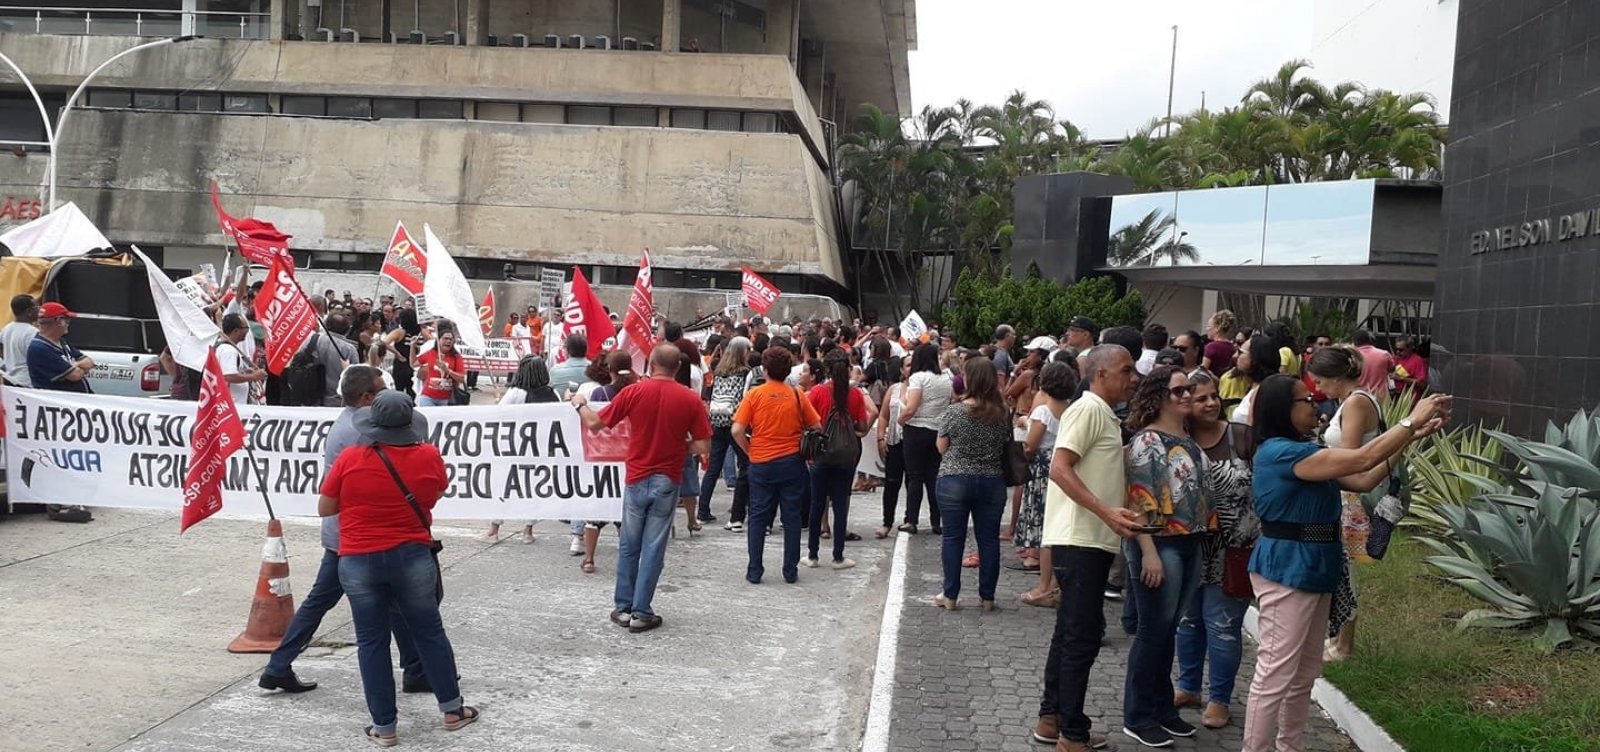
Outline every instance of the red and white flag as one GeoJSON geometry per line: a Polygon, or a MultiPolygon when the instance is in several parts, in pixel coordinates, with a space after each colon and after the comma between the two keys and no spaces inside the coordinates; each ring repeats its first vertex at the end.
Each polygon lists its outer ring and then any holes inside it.
{"type": "Polygon", "coordinates": [[[180,533],[219,511],[223,504],[222,485],[227,472],[227,458],[245,445],[245,431],[213,348],[208,356],[202,373],[195,427],[192,436],[191,454],[184,480],[180,533]]]}
{"type": "MultiPolygon", "coordinates": [[[[563,341],[573,334],[584,334],[587,340],[586,357],[592,360],[600,355],[605,341],[616,336],[616,330],[605,308],[592,289],[579,268],[574,265],[571,297],[566,306],[563,317],[563,341]]],[[[567,360],[566,350],[562,346],[557,352],[557,363],[567,360]]],[[[560,389],[566,385],[555,385],[560,389]]]]}
{"type": "Polygon", "coordinates": [[[492,337],[492,329],[494,325],[496,316],[496,309],[494,292],[492,288],[487,290],[478,310],[478,315],[480,326],[485,337],[492,337]]]}
{"type": "Polygon", "coordinates": [[[748,267],[742,267],[742,289],[746,299],[746,305],[762,314],[766,314],[781,294],[780,290],[767,280],[748,267]]]}
{"type": "Polygon", "coordinates": [[[423,294],[427,265],[427,253],[413,242],[402,223],[397,222],[397,226],[393,236],[380,272],[380,276],[389,278],[413,297],[423,294]]]}
{"type": "Polygon", "coordinates": [[[268,274],[255,301],[256,318],[266,330],[267,368],[272,374],[279,374],[311,336],[317,325],[315,312],[293,275],[292,269],[279,257],[270,266],[268,274]]]}
{"type": "Polygon", "coordinates": [[[649,252],[647,247],[642,258],[623,323],[624,346],[631,356],[635,373],[644,374],[649,355],[655,344],[653,326],[655,311],[653,300],[652,267],[649,252]]]}
{"type": "Polygon", "coordinates": [[[248,217],[237,218],[230,215],[223,209],[217,184],[213,182],[211,188],[212,201],[223,233],[233,238],[242,256],[254,264],[270,265],[273,258],[280,257],[288,259],[288,265],[293,266],[292,257],[288,250],[288,241],[291,236],[283,233],[270,223],[248,217]]]}

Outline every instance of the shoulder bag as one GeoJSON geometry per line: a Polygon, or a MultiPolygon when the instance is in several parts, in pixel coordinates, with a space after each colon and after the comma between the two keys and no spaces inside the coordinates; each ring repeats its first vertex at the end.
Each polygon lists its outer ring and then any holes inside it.
{"type": "MultiPolygon", "coordinates": [[[[800,453],[803,460],[807,462],[814,462],[820,457],[828,453],[829,445],[829,438],[827,433],[820,429],[802,425],[802,433],[800,445],[800,453]]],[[[804,412],[800,391],[797,387],[793,391],[797,404],[797,420],[804,424],[804,412]]]]}
{"type": "Polygon", "coordinates": [[[1032,479],[1031,464],[1026,457],[1023,442],[1013,439],[1006,441],[1003,451],[1002,460],[1002,474],[1005,487],[1013,487],[1026,485],[1032,479]]]}
{"type": "Polygon", "coordinates": [[[431,526],[426,516],[415,497],[403,480],[392,462],[385,453],[381,445],[374,445],[374,449],[413,510],[424,530],[428,532],[431,542],[429,548],[436,568],[436,598],[442,601],[443,596],[442,577],[442,571],[439,564],[439,554],[443,549],[443,543],[431,535],[431,526]]]}

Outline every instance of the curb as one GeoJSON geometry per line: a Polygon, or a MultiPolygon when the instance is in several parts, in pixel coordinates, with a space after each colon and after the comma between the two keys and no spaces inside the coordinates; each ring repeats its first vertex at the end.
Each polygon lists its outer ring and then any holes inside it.
{"type": "MultiPolygon", "coordinates": [[[[1398,743],[1379,725],[1346,696],[1343,692],[1325,678],[1318,677],[1313,687],[1312,698],[1324,712],[1351,740],[1363,752],[1405,752],[1405,748],[1398,743]]],[[[1259,611],[1253,604],[1247,611],[1243,620],[1243,626],[1246,633],[1259,644],[1259,611]]]]}
{"type": "Polygon", "coordinates": [[[897,660],[899,623],[905,600],[905,584],[908,566],[910,533],[900,532],[896,537],[888,586],[878,640],[878,649],[873,674],[866,725],[860,748],[864,752],[886,752],[889,746],[895,668],[897,660]]]}

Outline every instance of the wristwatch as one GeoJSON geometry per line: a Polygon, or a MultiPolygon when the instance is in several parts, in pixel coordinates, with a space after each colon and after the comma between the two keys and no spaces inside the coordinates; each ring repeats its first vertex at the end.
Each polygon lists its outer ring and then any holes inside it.
{"type": "Polygon", "coordinates": [[[1417,430],[1412,419],[1409,416],[1399,421],[1397,425],[1413,433],[1417,430]]]}

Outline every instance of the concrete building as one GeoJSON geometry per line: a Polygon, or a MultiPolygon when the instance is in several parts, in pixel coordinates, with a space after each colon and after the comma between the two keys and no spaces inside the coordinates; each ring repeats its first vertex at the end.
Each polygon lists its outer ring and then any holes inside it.
{"type": "MultiPolygon", "coordinates": [[[[56,145],[60,201],[74,201],[115,241],[157,251],[168,268],[219,260],[222,240],[206,193],[215,180],[231,213],[267,219],[292,236],[297,255],[318,269],[375,270],[397,219],[419,232],[426,221],[452,249],[472,277],[498,279],[506,262],[528,277],[540,266],[587,265],[598,283],[630,283],[642,247],[652,248],[658,286],[737,289],[739,267],[749,264],[787,291],[837,294],[846,280],[832,161],[834,127],[867,101],[895,114],[911,110],[906,53],[915,46],[915,0],[467,0],[424,0],[411,4],[325,0],[273,3],[85,0],[77,10],[11,7],[0,12],[0,47],[38,86],[52,111],[101,62],[151,37],[197,32],[207,37],[133,53],[95,76],[56,145]]],[[[8,70],[0,67],[0,141],[45,141],[35,105],[8,70]]],[[[45,149],[19,150],[0,168],[0,197],[19,206],[41,199],[49,158],[45,149]]],[[[0,229],[25,219],[15,211],[0,217],[0,229]]]]}
{"type": "Polygon", "coordinates": [[[1316,0],[1313,21],[1313,44],[1309,57],[1314,66],[1313,76],[1329,86],[1342,81],[1356,81],[1370,87],[1402,92],[1425,92],[1435,97],[1441,117],[1449,115],[1460,0],[1316,0]]]}

